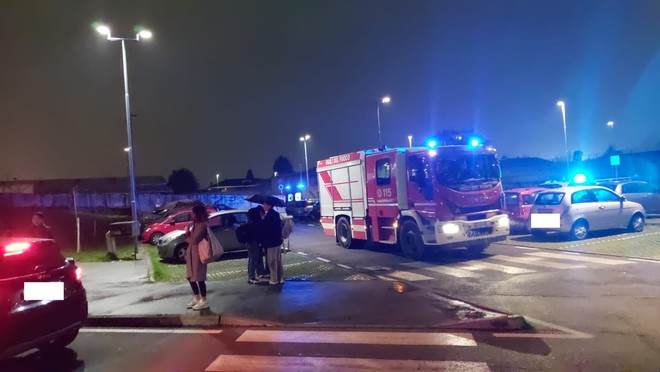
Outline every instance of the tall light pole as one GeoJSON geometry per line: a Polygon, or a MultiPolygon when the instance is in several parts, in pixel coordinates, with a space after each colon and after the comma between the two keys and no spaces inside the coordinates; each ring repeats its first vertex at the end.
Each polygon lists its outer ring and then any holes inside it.
{"type": "Polygon", "coordinates": [[[128,80],[127,67],[126,41],[139,41],[142,39],[150,39],[152,36],[152,32],[147,30],[142,30],[137,33],[134,38],[128,38],[112,37],[110,27],[103,25],[98,25],[95,30],[107,38],[108,41],[120,41],[122,50],[122,62],[124,83],[125,97],[126,122],[127,128],[129,173],[129,177],[131,197],[132,227],[132,233],[134,241],[134,254],[137,255],[139,230],[137,204],[137,196],[134,165],[134,150],[132,138],[132,129],[131,120],[130,101],[128,80]]]}
{"type": "Polygon", "coordinates": [[[570,161],[568,147],[567,142],[567,138],[566,115],[566,110],[565,106],[566,106],[564,101],[558,101],[557,104],[561,109],[562,113],[563,125],[565,143],[566,161],[566,176],[568,181],[570,178],[570,161]]]}
{"type": "Polygon", "coordinates": [[[220,175],[218,172],[216,175],[216,187],[217,187],[219,183],[219,179],[220,175]]]}
{"type": "Polygon", "coordinates": [[[305,135],[300,137],[300,141],[303,142],[304,148],[305,163],[306,171],[306,188],[309,188],[309,173],[308,158],[307,145],[307,141],[312,137],[308,134],[305,135]]]}
{"type": "Polygon", "coordinates": [[[408,136],[409,148],[412,148],[412,140],[413,136],[411,135],[408,136]]]}
{"type": "Polygon", "coordinates": [[[378,134],[378,148],[381,148],[382,146],[381,130],[380,111],[381,104],[389,104],[391,101],[391,97],[385,95],[377,105],[377,114],[378,134]]]}

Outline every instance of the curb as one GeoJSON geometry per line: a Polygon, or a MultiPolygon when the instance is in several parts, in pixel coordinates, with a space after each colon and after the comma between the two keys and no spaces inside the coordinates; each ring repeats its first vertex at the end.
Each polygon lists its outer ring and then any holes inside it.
{"type": "Polygon", "coordinates": [[[199,315],[195,314],[179,315],[121,316],[89,316],[85,324],[86,327],[131,328],[214,328],[234,327],[249,328],[255,327],[262,328],[333,329],[398,329],[421,330],[450,330],[501,331],[517,331],[526,329],[530,326],[521,315],[505,315],[483,319],[459,321],[445,324],[411,325],[361,324],[298,323],[289,324],[258,319],[254,319],[229,315],[222,316],[218,314],[199,315]]]}

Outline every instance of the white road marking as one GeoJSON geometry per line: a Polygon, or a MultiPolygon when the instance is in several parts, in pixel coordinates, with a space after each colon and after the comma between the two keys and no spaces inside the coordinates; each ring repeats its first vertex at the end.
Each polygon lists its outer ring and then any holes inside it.
{"type": "Polygon", "coordinates": [[[396,281],[392,278],[386,277],[387,276],[378,275],[377,278],[378,278],[385,281],[396,281]]]}
{"type": "Polygon", "coordinates": [[[509,262],[515,263],[519,263],[528,265],[559,269],[569,269],[584,268],[587,266],[554,262],[550,261],[546,261],[539,257],[516,257],[501,255],[496,255],[488,258],[492,259],[509,262]]]}
{"type": "Polygon", "coordinates": [[[403,280],[412,281],[433,280],[434,278],[420,274],[415,273],[406,271],[393,271],[388,273],[387,274],[387,275],[398,278],[403,280]]]}
{"type": "Polygon", "coordinates": [[[510,247],[526,250],[541,250],[537,248],[528,247],[518,246],[510,246],[510,247]]]}
{"type": "Polygon", "coordinates": [[[324,371],[446,371],[464,371],[483,372],[490,371],[486,362],[442,361],[409,360],[375,359],[332,357],[308,357],[284,356],[236,355],[220,355],[206,368],[205,372],[230,371],[253,371],[257,370],[309,372],[324,371]]]}
{"type": "Polygon", "coordinates": [[[470,271],[439,265],[433,265],[425,263],[419,262],[409,262],[402,265],[413,267],[414,268],[427,270],[443,274],[461,278],[466,278],[470,277],[472,278],[481,277],[481,274],[474,273],[470,271]]]}
{"type": "Polygon", "coordinates": [[[564,334],[558,334],[554,333],[550,334],[537,334],[527,333],[523,334],[511,333],[493,333],[493,337],[508,338],[535,338],[558,339],[586,339],[593,338],[593,335],[575,330],[527,316],[524,316],[526,320],[532,323],[537,323],[546,327],[551,328],[565,332],[564,334]]]}
{"type": "Polygon", "coordinates": [[[368,267],[364,267],[365,270],[372,271],[390,271],[391,269],[392,268],[381,266],[372,266],[368,267]]]}
{"type": "Polygon", "coordinates": [[[601,264],[610,265],[632,264],[632,262],[621,260],[609,259],[584,255],[569,255],[562,253],[540,252],[536,252],[532,253],[526,253],[526,255],[548,258],[565,260],[578,261],[601,264]]]}
{"type": "Polygon", "coordinates": [[[338,264],[336,265],[345,269],[351,270],[352,268],[350,266],[342,264],[338,264]]]}
{"type": "Polygon", "coordinates": [[[299,331],[277,330],[247,330],[242,333],[237,342],[295,343],[342,344],[396,345],[422,345],[445,346],[478,346],[471,333],[443,333],[421,332],[395,332],[329,331],[299,331]]]}
{"type": "Polygon", "coordinates": [[[307,256],[308,254],[304,252],[295,252],[300,255],[307,256]]]}
{"type": "Polygon", "coordinates": [[[489,270],[494,270],[502,272],[509,274],[523,274],[537,272],[533,270],[521,268],[497,264],[481,261],[471,260],[473,261],[468,261],[462,264],[459,268],[466,270],[480,270],[484,269],[489,270]]]}
{"type": "Polygon", "coordinates": [[[324,262],[328,263],[332,261],[329,260],[321,257],[316,257],[316,259],[321,261],[324,262]]]}
{"type": "Polygon", "coordinates": [[[222,330],[208,329],[161,329],[139,328],[81,328],[80,331],[82,333],[132,333],[155,334],[218,334],[222,333],[222,330]]]}

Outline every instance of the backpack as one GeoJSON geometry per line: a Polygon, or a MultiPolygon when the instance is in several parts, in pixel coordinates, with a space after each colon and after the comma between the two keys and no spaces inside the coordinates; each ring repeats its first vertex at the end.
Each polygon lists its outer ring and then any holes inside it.
{"type": "Polygon", "coordinates": [[[240,225],[236,230],[235,229],[237,240],[242,244],[247,244],[249,240],[249,227],[247,223],[240,225]]]}
{"type": "Polygon", "coordinates": [[[294,224],[292,218],[285,218],[282,222],[282,239],[288,239],[293,231],[294,224]]]}

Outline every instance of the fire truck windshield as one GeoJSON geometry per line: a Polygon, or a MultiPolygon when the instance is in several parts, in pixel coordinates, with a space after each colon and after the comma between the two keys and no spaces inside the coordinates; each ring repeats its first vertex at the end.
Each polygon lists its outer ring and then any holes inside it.
{"type": "Polygon", "coordinates": [[[475,190],[494,187],[499,182],[501,173],[499,164],[495,156],[490,154],[481,154],[475,155],[468,154],[459,156],[438,158],[436,161],[436,176],[439,184],[455,189],[461,190],[475,190]]]}

